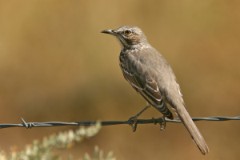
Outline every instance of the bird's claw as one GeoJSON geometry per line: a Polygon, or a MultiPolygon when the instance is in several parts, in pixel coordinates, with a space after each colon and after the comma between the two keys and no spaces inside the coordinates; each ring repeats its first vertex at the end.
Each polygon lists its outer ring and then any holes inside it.
{"type": "Polygon", "coordinates": [[[132,131],[135,132],[137,128],[137,120],[138,122],[137,116],[132,116],[134,117],[130,117],[128,120],[129,124],[132,128],[132,131]]]}
{"type": "Polygon", "coordinates": [[[162,118],[161,116],[162,121],[160,123],[160,130],[163,131],[165,130],[166,126],[166,120],[164,115],[162,118]]]}
{"type": "Polygon", "coordinates": [[[155,124],[159,123],[160,127],[160,130],[163,131],[164,131],[166,127],[166,123],[165,116],[161,117],[157,119],[153,118],[151,119],[155,120],[155,121],[154,125],[155,124]]]}

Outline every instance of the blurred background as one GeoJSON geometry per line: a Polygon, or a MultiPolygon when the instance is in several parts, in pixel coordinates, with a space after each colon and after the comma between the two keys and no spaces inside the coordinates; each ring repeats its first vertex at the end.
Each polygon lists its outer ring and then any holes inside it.
{"type": "MultiPolygon", "coordinates": [[[[59,0],[6,1],[0,0],[0,106],[1,114],[0,123],[20,123],[20,117],[24,117],[26,121],[72,121],[95,120],[126,120],[140,110],[146,104],[142,97],[137,94],[124,79],[118,64],[120,45],[114,37],[99,33],[102,29],[115,28],[124,25],[136,25],[143,29],[148,38],[149,42],[163,54],[172,66],[182,90],[188,110],[193,117],[199,116],[233,116],[240,115],[240,29],[240,2],[223,0],[204,0],[200,1],[188,0],[159,1],[153,0],[148,1],[128,0],[115,1],[107,0],[103,1],[59,0]]],[[[140,125],[134,134],[129,126],[118,126],[104,127],[97,136],[82,143],[73,149],[63,152],[75,154],[78,158],[82,153],[90,152],[96,144],[105,151],[113,151],[117,159],[137,159],[141,160],[150,159],[209,159],[213,160],[226,159],[236,160],[240,158],[239,146],[240,121],[228,121],[224,122],[196,122],[210,148],[210,153],[206,156],[202,156],[183,126],[179,124],[168,124],[165,132],[160,132],[159,126],[149,125],[140,125]]],[[[54,128],[36,128],[29,130],[21,128],[0,129],[0,148],[10,152],[12,148],[21,149],[35,139],[40,139],[55,132],[69,129],[69,127],[58,127],[54,128]]],[[[159,117],[162,115],[153,109],[149,109],[141,118],[159,117]]]]}

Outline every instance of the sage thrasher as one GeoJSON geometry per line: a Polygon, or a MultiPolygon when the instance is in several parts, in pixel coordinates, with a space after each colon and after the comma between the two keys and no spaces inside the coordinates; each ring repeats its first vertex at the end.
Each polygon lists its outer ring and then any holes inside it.
{"type": "MultiPolygon", "coordinates": [[[[135,90],[143,96],[148,103],[159,111],[166,117],[173,120],[173,115],[167,106],[171,106],[183,123],[203,155],[209,152],[209,149],[203,137],[196,126],[186,109],[184,103],[180,89],[179,85],[176,81],[175,76],[170,66],[163,56],[154,48],[149,44],[146,37],[140,28],[136,27],[123,26],[117,29],[113,29],[103,30],[102,33],[110,34],[117,37],[121,43],[122,49],[120,55],[120,65],[124,77],[131,85],[135,90]]],[[[135,118],[148,108],[149,105],[140,112],[135,116],[135,118]]]]}

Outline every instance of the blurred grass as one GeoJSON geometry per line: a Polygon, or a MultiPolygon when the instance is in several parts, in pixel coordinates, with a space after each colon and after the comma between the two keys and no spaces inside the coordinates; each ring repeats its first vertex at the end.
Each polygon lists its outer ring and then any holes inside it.
{"type": "MultiPolygon", "coordinates": [[[[120,47],[116,40],[112,37],[100,34],[101,30],[108,28],[115,28],[126,24],[139,26],[143,29],[152,45],[162,52],[172,66],[180,83],[188,109],[192,116],[229,115],[239,115],[240,96],[240,65],[239,61],[240,55],[240,10],[238,1],[215,0],[191,1],[187,0],[179,1],[175,0],[171,1],[139,1],[135,0],[129,1],[98,1],[56,0],[8,1],[0,0],[0,98],[1,116],[0,123],[13,122],[18,122],[20,117],[24,117],[28,121],[39,121],[60,120],[64,121],[83,120],[95,120],[126,119],[141,109],[145,104],[144,100],[123,80],[118,64],[118,55],[120,47]]],[[[112,150],[118,159],[177,159],[202,159],[201,155],[182,126],[178,125],[168,125],[166,132],[159,132],[159,128],[152,126],[140,127],[136,134],[131,133],[131,129],[126,127],[105,127],[97,138],[88,142],[81,146],[88,150],[88,146],[100,145],[104,150],[112,150]]],[[[210,147],[211,151],[209,155],[210,159],[239,159],[238,144],[240,130],[238,122],[224,122],[208,123],[202,122],[198,125],[210,147]]],[[[63,128],[44,128],[31,130],[13,129],[0,130],[1,142],[0,148],[6,149],[16,145],[21,147],[35,139],[63,128]]],[[[145,113],[145,117],[159,116],[159,113],[152,109],[145,113]]]]}

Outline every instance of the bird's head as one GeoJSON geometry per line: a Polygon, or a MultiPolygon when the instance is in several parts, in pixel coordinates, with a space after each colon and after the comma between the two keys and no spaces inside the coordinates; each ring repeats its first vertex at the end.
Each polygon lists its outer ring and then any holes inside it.
{"type": "Polygon", "coordinates": [[[116,36],[119,40],[123,46],[123,47],[127,48],[131,48],[139,44],[147,42],[146,36],[144,34],[141,29],[137,27],[123,26],[122,27],[115,29],[111,29],[103,30],[102,33],[110,34],[116,36]]]}

